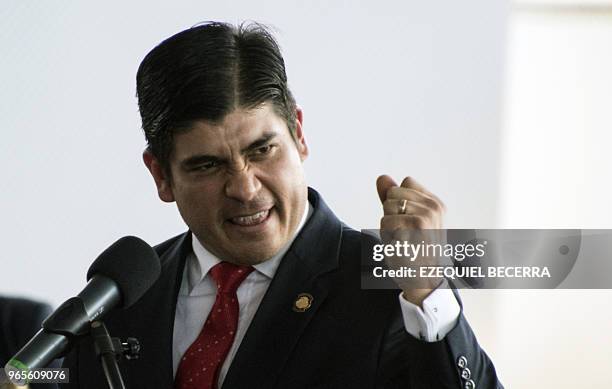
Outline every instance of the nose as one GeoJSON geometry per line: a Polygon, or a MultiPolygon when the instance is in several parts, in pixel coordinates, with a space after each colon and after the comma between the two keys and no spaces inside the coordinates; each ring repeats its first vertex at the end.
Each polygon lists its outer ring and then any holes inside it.
{"type": "Polygon", "coordinates": [[[242,169],[229,172],[225,187],[225,195],[243,203],[247,203],[254,200],[261,188],[261,183],[254,173],[246,164],[242,169]]]}

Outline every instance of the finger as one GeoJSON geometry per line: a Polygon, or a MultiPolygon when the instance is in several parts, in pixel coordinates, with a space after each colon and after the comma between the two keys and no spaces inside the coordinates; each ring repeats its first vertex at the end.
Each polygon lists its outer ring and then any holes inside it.
{"type": "Polygon", "coordinates": [[[397,183],[388,175],[382,175],[378,177],[376,182],[377,190],[381,203],[387,199],[387,194],[390,188],[397,187],[397,183]]]}
{"type": "Polygon", "coordinates": [[[413,189],[419,192],[421,192],[435,201],[443,208],[445,207],[442,201],[435,195],[418,182],[413,178],[407,175],[403,180],[400,187],[413,189]]]}
{"type": "Polygon", "coordinates": [[[422,191],[427,192],[426,188],[415,180],[415,179],[409,176],[406,176],[402,181],[401,185],[400,186],[407,188],[411,188],[422,191]]]}
{"type": "Polygon", "coordinates": [[[406,206],[403,214],[416,214],[420,215],[425,214],[429,211],[425,206],[418,202],[412,201],[405,199],[388,199],[383,202],[383,207],[384,215],[396,215],[401,214],[402,203],[406,200],[406,206]]]}
{"type": "Polygon", "coordinates": [[[416,202],[422,205],[435,212],[444,210],[444,205],[440,202],[424,193],[411,188],[397,187],[393,187],[388,190],[387,195],[387,199],[393,199],[397,200],[406,199],[410,201],[416,202]]]}
{"type": "Polygon", "coordinates": [[[422,202],[426,199],[432,199],[424,193],[411,188],[407,188],[396,186],[390,188],[387,192],[387,200],[392,199],[400,200],[405,199],[412,201],[418,202],[422,202]]]}
{"type": "Polygon", "coordinates": [[[382,218],[380,223],[381,227],[381,230],[390,231],[400,230],[405,229],[405,230],[430,228],[430,223],[428,223],[427,219],[421,216],[417,215],[387,215],[382,218]]]}

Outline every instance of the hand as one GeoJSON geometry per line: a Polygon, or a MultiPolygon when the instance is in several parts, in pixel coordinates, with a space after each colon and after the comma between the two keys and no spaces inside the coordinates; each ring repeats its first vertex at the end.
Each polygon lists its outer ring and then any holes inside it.
{"type": "MultiPolygon", "coordinates": [[[[384,215],[381,219],[380,228],[384,243],[391,241],[407,242],[411,244],[427,243],[444,244],[445,238],[442,228],[442,223],[445,207],[441,200],[409,176],[404,179],[399,187],[391,177],[384,175],[377,178],[377,189],[383,207],[384,215]]],[[[403,278],[395,280],[402,289],[404,298],[413,303],[420,306],[423,300],[441,283],[442,279],[438,278],[420,278],[403,278]]],[[[443,258],[421,256],[411,261],[409,259],[395,257],[386,259],[390,268],[397,268],[401,266],[415,267],[426,266],[439,266],[443,258]]]]}

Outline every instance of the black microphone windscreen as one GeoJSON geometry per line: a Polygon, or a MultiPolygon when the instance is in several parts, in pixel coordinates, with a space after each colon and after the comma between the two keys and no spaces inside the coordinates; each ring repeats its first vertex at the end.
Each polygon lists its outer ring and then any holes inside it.
{"type": "Polygon", "coordinates": [[[160,261],[154,249],[139,237],[127,236],[118,240],[99,255],[90,267],[87,274],[88,281],[96,275],[102,275],[116,282],[122,294],[122,300],[121,307],[127,308],[140,299],[159,277],[161,270],[160,261]]]}

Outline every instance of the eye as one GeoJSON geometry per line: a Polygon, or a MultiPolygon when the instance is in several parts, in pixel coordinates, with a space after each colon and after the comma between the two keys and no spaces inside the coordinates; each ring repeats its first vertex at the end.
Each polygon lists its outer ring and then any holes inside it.
{"type": "Polygon", "coordinates": [[[276,146],[271,144],[267,144],[269,145],[262,146],[256,149],[255,149],[253,154],[256,156],[263,156],[271,153],[276,146]]]}
{"type": "Polygon", "coordinates": [[[209,161],[194,167],[192,170],[195,171],[208,171],[215,168],[219,166],[221,164],[217,161],[209,161]]]}

